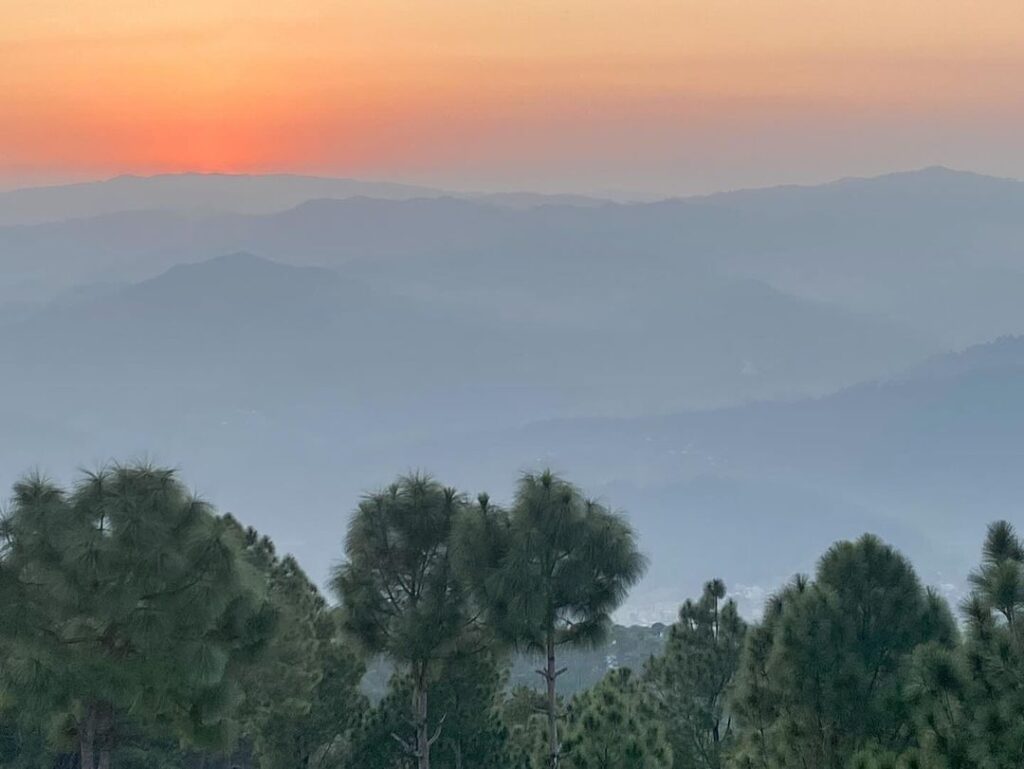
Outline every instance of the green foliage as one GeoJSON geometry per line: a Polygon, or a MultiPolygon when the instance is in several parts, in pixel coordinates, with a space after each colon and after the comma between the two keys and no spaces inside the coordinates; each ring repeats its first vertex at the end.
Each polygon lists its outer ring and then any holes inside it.
{"type": "Polygon", "coordinates": [[[497,660],[489,653],[461,654],[446,661],[440,675],[430,689],[430,703],[440,732],[431,765],[445,769],[461,769],[465,766],[474,769],[510,769],[511,762],[508,729],[503,721],[500,707],[505,676],[497,660]]]}
{"type": "Polygon", "coordinates": [[[971,730],[974,737],[973,756],[982,767],[1018,767],[1024,764],[1024,720],[1019,716],[1024,710],[1024,609],[1024,547],[1011,525],[1005,522],[997,522],[990,527],[984,546],[981,566],[970,578],[975,590],[964,607],[968,638],[963,650],[969,686],[966,691],[971,730]]]}
{"type": "Polygon", "coordinates": [[[114,762],[118,769],[192,769],[193,762],[189,760],[189,756],[181,751],[173,741],[149,741],[127,746],[115,753],[114,762]]]}
{"type": "Polygon", "coordinates": [[[627,668],[610,672],[598,685],[574,698],[567,710],[563,754],[560,764],[568,769],[668,769],[672,764],[672,752],[661,722],[639,683],[627,668]]]}
{"type": "Polygon", "coordinates": [[[50,735],[75,740],[87,765],[95,751],[107,754],[137,727],[180,736],[197,744],[227,745],[233,733],[235,712],[242,696],[238,684],[247,666],[255,662],[273,626],[273,614],[265,600],[263,581],[242,555],[235,528],[186,491],[170,470],[120,466],[85,476],[69,494],[42,478],[30,477],[16,484],[12,510],[4,520],[0,558],[0,642],[3,648],[3,683],[17,710],[51,715],[50,735]]]}
{"type": "Polygon", "coordinates": [[[366,712],[354,735],[350,765],[362,769],[408,769],[412,764],[410,754],[398,740],[404,740],[410,725],[409,701],[412,695],[410,681],[405,677],[394,675],[386,695],[366,712]]]}
{"type": "Polygon", "coordinates": [[[28,718],[6,705],[0,712],[0,767],[7,769],[33,769],[52,761],[53,752],[47,743],[46,736],[37,720],[28,718]]]}
{"type": "Polygon", "coordinates": [[[849,769],[915,769],[916,765],[913,750],[900,751],[886,750],[875,748],[865,748],[857,752],[848,763],[849,769]]]}
{"type": "Polygon", "coordinates": [[[405,745],[408,752],[418,758],[421,768],[429,766],[430,749],[435,737],[429,734],[428,689],[445,660],[462,651],[464,645],[477,643],[463,585],[453,562],[452,549],[453,533],[467,505],[460,494],[423,475],[404,476],[390,487],[363,500],[351,521],[346,541],[347,561],[336,570],[331,584],[344,606],[343,624],[349,635],[362,643],[369,652],[388,656],[412,682],[412,723],[416,736],[405,745]]]}
{"type": "Polygon", "coordinates": [[[539,475],[527,474],[521,478],[512,510],[508,513],[491,507],[485,498],[469,516],[461,551],[475,589],[476,601],[486,612],[494,632],[517,647],[545,655],[545,665],[540,672],[547,686],[549,751],[551,767],[557,766],[559,750],[556,681],[561,672],[555,665],[559,647],[595,645],[604,638],[611,623],[609,618],[644,572],[646,561],[638,552],[634,532],[622,518],[596,502],[586,499],[575,487],[548,471],[539,475]]]}
{"type": "Polygon", "coordinates": [[[923,589],[906,558],[874,537],[866,535],[855,542],[841,542],[832,547],[820,561],[814,582],[798,579],[768,603],[763,622],[749,633],[733,705],[745,729],[734,765],[780,769],[796,766],[842,769],[861,751],[872,750],[875,756],[912,747],[915,737],[910,709],[904,694],[915,649],[930,642],[949,648],[956,641],[956,629],[945,603],[923,589]]]}
{"type": "MultiPolygon", "coordinates": [[[[429,687],[428,698],[431,705],[428,730],[438,735],[431,751],[431,764],[436,769],[516,769],[507,729],[501,710],[504,675],[491,654],[459,654],[446,660],[440,673],[429,687]]],[[[362,769],[390,769],[406,766],[410,753],[401,746],[409,726],[409,702],[414,693],[410,676],[395,676],[390,683],[388,694],[372,709],[356,736],[351,764],[362,769]]]]}
{"type": "Polygon", "coordinates": [[[331,585],[344,606],[344,629],[370,652],[383,654],[397,663],[421,670],[455,652],[468,622],[462,587],[455,573],[449,549],[453,528],[465,504],[463,496],[425,476],[405,476],[387,489],[367,497],[358,508],[350,524],[346,542],[347,561],[335,571],[331,585]]]}
{"type": "Polygon", "coordinates": [[[545,653],[549,646],[592,645],[604,638],[610,625],[610,616],[645,571],[646,562],[637,550],[635,534],[623,518],[598,503],[584,498],[578,489],[548,471],[538,475],[527,474],[520,480],[494,577],[483,582],[491,588],[488,597],[494,623],[517,645],[545,653]]]}
{"type": "MultiPolygon", "coordinates": [[[[548,709],[546,696],[530,687],[520,685],[513,688],[506,696],[502,705],[501,716],[508,733],[510,755],[514,766],[522,766],[528,769],[540,769],[548,764],[548,722],[546,716],[548,709]]],[[[559,713],[563,709],[561,699],[556,703],[559,713]]]]}
{"type": "Polygon", "coordinates": [[[966,603],[962,641],[944,602],[922,587],[906,559],[871,535],[834,545],[820,560],[813,579],[798,577],[768,601],[761,621],[748,628],[719,580],[707,583],[700,598],[685,602],[671,628],[616,628],[609,638],[610,615],[645,568],[629,526],[552,473],[523,477],[512,508],[503,511],[482,495],[475,504],[424,476],[410,476],[362,502],[348,529],[347,558],[331,582],[343,605],[331,607],[293,558],[277,554],[270,540],[213,511],[185,491],[172,472],[146,467],[117,467],[85,477],[69,493],[38,477],[20,481],[0,532],[0,768],[9,769],[412,769],[543,769],[561,764],[566,769],[1013,769],[1024,763],[1024,545],[1008,522],[991,525],[966,603]],[[359,690],[366,666],[348,640],[388,660],[393,672],[385,696],[373,708],[359,690]],[[556,687],[568,656],[588,676],[605,673],[563,707],[556,687]],[[544,692],[517,685],[539,654],[544,692]],[[518,675],[509,679],[509,646],[518,675]],[[647,659],[641,678],[631,673],[647,659]]]}
{"type": "Polygon", "coordinates": [[[966,641],[956,650],[928,648],[919,652],[914,686],[907,693],[913,702],[922,744],[922,766],[944,769],[1007,769],[1024,765],[1024,657],[1024,547],[1010,523],[1002,521],[990,525],[983,549],[981,567],[971,576],[972,594],[962,607],[966,622],[966,641]]]}
{"type": "Polygon", "coordinates": [[[974,739],[971,734],[971,724],[974,707],[970,701],[975,696],[962,647],[951,649],[943,645],[932,643],[921,647],[916,651],[905,692],[905,696],[912,713],[919,748],[912,757],[915,761],[910,765],[938,769],[971,769],[977,765],[972,757],[974,739]]]}
{"type": "Polygon", "coordinates": [[[735,737],[732,718],[726,703],[737,670],[747,628],[746,623],[740,618],[734,600],[724,601],[726,590],[721,580],[707,582],[700,600],[685,602],[679,611],[679,618],[670,631],[664,654],[651,659],[645,672],[645,678],[653,704],[664,724],[671,744],[674,769],[719,769],[735,737]]]}
{"type": "Polygon", "coordinates": [[[279,619],[259,666],[248,671],[242,682],[246,695],[242,710],[242,731],[262,769],[315,769],[336,765],[348,750],[350,735],[366,707],[365,699],[357,690],[365,667],[340,639],[340,619],[337,610],[332,610],[292,556],[278,557],[271,541],[250,529],[243,532],[246,556],[265,577],[268,597],[279,619]]]}

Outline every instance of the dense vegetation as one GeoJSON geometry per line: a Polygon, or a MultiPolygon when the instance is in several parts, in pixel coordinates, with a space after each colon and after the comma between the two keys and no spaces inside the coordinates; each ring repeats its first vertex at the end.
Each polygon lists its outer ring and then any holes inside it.
{"type": "Polygon", "coordinates": [[[674,626],[649,630],[613,628],[610,616],[645,569],[633,532],[621,517],[551,473],[524,476],[508,510],[482,496],[474,500],[425,476],[407,476],[362,500],[352,518],[327,601],[292,557],[279,555],[269,540],[190,495],[172,471],[127,465],[86,475],[69,491],[35,476],[17,484],[0,536],[0,766],[15,768],[120,769],[521,769],[1008,769],[1024,763],[1024,545],[1007,522],[991,525],[959,621],[943,599],[923,586],[903,555],[871,535],[833,545],[810,576],[799,575],[769,600],[759,621],[748,626],[720,580],[709,580],[701,596],[684,603],[674,626]]]}

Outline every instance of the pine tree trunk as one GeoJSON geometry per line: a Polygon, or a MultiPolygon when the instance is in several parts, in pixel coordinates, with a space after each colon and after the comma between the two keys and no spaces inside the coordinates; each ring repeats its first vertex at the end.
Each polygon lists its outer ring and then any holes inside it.
{"type": "Polygon", "coordinates": [[[111,751],[114,739],[114,713],[113,706],[107,702],[97,704],[96,710],[97,714],[96,721],[96,735],[98,742],[98,764],[97,769],[110,769],[111,761],[111,751]]]}
{"type": "Polygon", "coordinates": [[[80,765],[81,769],[95,769],[94,752],[97,716],[95,703],[87,705],[85,718],[79,725],[79,743],[80,765]]]}
{"type": "Polygon", "coordinates": [[[414,704],[416,727],[416,751],[418,769],[430,769],[430,751],[431,743],[429,734],[428,713],[428,698],[425,669],[418,673],[414,687],[414,704]]]}
{"type": "Polygon", "coordinates": [[[94,760],[93,746],[90,740],[84,737],[80,737],[80,766],[84,769],[94,769],[95,765],[94,760]]]}
{"type": "Polygon", "coordinates": [[[558,765],[560,750],[557,727],[557,707],[556,680],[557,676],[555,654],[554,636],[549,634],[546,645],[547,657],[544,677],[547,685],[547,708],[549,755],[550,769],[557,769],[558,765]]]}

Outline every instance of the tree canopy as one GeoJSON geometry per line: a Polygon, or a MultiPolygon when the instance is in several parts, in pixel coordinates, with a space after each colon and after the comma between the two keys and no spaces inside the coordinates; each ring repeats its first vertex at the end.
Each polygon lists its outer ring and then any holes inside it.
{"type": "Polygon", "coordinates": [[[539,475],[525,474],[519,482],[513,506],[507,514],[481,503],[470,527],[473,559],[479,564],[475,572],[476,593],[496,633],[514,645],[543,655],[545,665],[538,671],[547,686],[549,761],[552,768],[558,765],[559,753],[556,680],[562,671],[557,666],[557,650],[564,646],[595,644],[606,635],[612,614],[644,572],[647,563],[637,548],[635,533],[623,518],[597,502],[584,497],[576,487],[547,470],[539,475]]]}
{"type": "Polygon", "coordinates": [[[388,488],[365,498],[352,517],[346,540],[346,561],[336,569],[331,584],[344,605],[343,626],[351,636],[361,642],[368,651],[389,657],[407,673],[411,681],[413,738],[406,743],[408,752],[416,758],[420,769],[430,769],[430,749],[441,732],[429,733],[429,687],[444,661],[459,651],[474,623],[467,608],[466,591],[456,571],[451,548],[453,532],[467,503],[461,494],[424,475],[404,476],[388,488]]]}
{"type": "Polygon", "coordinates": [[[672,765],[672,749],[664,733],[665,723],[659,717],[642,687],[628,668],[613,670],[596,686],[574,698],[567,711],[563,764],[568,769],[669,769],[672,765]]]}
{"type": "Polygon", "coordinates": [[[866,535],[855,542],[838,542],[820,560],[813,582],[800,577],[769,602],[763,622],[748,634],[733,704],[744,729],[737,765],[771,769],[797,766],[842,769],[861,751],[902,751],[914,743],[915,736],[905,692],[915,650],[928,642],[951,648],[957,639],[956,627],[945,603],[923,588],[906,558],[874,536],[866,535]]]}
{"type": "Polygon", "coordinates": [[[82,767],[109,766],[110,752],[136,728],[174,734],[198,744],[224,745],[232,738],[235,710],[242,696],[238,684],[245,667],[255,662],[273,627],[275,618],[259,574],[242,555],[242,545],[233,527],[185,489],[172,471],[142,466],[119,466],[85,475],[69,493],[41,477],[29,477],[15,485],[13,507],[3,523],[0,557],[0,594],[4,615],[0,624],[4,682],[17,707],[51,714],[51,736],[71,738],[77,743],[82,767]]]}
{"type": "Polygon", "coordinates": [[[672,747],[674,769],[720,769],[734,741],[735,731],[728,701],[739,662],[747,628],[733,600],[726,600],[726,587],[719,579],[705,584],[702,596],[697,600],[687,600],[680,609],[678,621],[671,627],[664,654],[649,660],[644,676],[652,700],[666,726],[666,731],[672,747]]]}
{"type": "Polygon", "coordinates": [[[797,576],[769,599],[759,620],[747,625],[721,579],[708,580],[699,597],[683,602],[674,625],[617,629],[601,652],[587,649],[607,635],[613,613],[645,568],[633,532],[624,519],[551,472],[523,476],[507,509],[483,494],[474,501],[424,475],[409,475],[361,501],[347,528],[346,557],[330,579],[339,604],[328,602],[297,561],[231,515],[221,515],[186,490],[173,471],[134,464],[82,475],[70,491],[35,475],[20,481],[0,527],[0,768],[25,769],[410,769],[635,769],[1017,769],[1024,761],[1024,544],[1007,521],[991,524],[962,606],[962,634],[944,600],[923,586],[906,557],[873,535],[836,543],[821,557],[812,576],[797,576]],[[589,678],[570,696],[561,677],[572,654],[589,678]],[[375,688],[367,686],[366,669],[390,671],[375,688]],[[523,674],[530,657],[541,679],[523,674]]]}

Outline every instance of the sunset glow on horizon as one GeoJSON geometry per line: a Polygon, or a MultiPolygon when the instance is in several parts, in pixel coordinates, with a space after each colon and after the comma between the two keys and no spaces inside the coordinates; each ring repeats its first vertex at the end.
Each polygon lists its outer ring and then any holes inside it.
{"type": "Polygon", "coordinates": [[[182,0],[162,5],[118,0],[35,0],[31,4],[6,1],[0,45],[0,185],[135,173],[190,171],[251,172],[290,171],[473,186],[595,190],[614,187],[683,192],[760,183],[810,180],[936,163],[1024,177],[1021,129],[1024,124],[1024,5],[1017,0],[992,0],[980,15],[968,1],[677,0],[447,1],[369,0],[254,4],[237,0],[182,0]]]}

